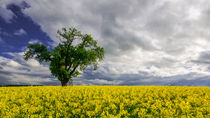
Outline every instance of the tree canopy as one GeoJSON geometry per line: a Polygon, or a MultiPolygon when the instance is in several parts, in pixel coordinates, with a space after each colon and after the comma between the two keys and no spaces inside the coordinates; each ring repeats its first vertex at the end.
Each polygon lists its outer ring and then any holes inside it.
{"type": "Polygon", "coordinates": [[[62,86],[66,86],[69,81],[72,83],[73,80],[72,77],[76,77],[90,65],[93,65],[96,70],[98,65],[99,61],[102,61],[104,57],[104,51],[103,47],[98,46],[97,41],[93,39],[91,35],[87,34],[83,34],[75,28],[62,28],[62,30],[58,30],[57,32],[59,36],[60,42],[54,49],[49,49],[43,44],[30,44],[27,48],[27,50],[24,55],[24,59],[27,60],[34,57],[41,63],[42,62],[50,62],[50,64],[49,68],[51,72],[52,75],[58,78],[61,82],[62,86]]]}

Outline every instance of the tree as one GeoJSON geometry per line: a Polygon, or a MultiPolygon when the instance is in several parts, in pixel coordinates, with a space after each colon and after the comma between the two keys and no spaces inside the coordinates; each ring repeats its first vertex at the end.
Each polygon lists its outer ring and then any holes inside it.
{"type": "Polygon", "coordinates": [[[95,71],[97,68],[98,62],[103,60],[104,56],[104,49],[101,47],[97,45],[97,41],[93,39],[91,35],[87,34],[81,34],[81,32],[74,28],[62,28],[62,31],[58,30],[57,32],[59,35],[60,43],[53,49],[49,49],[43,44],[30,44],[27,48],[27,50],[24,55],[24,59],[27,60],[34,57],[41,63],[42,62],[50,62],[50,64],[49,68],[51,72],[52,75],[56,77],[61,81],[61,85],[66,87],[68,82],[72,83],[73,82],[72,77],[76,77],[90,65],[93,65],[95,71]]]}

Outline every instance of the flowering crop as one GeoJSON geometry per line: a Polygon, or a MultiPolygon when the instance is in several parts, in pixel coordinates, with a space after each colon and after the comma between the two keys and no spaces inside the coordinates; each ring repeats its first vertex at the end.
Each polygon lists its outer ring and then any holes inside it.
{"type": "Polygon", "coordinates": [[[48,86],[46,87],[0,87],[0,117],[73,117],[77,118],[82,117],[105,117],[103,118],[110,117],[110,118],[117,117],[131,117],[135,118],[140,117],[198,117],[200,118],[205,117],[210,117],[210,87],[187,87],[165,86],[74,86],[62,87],[48,86]]]}

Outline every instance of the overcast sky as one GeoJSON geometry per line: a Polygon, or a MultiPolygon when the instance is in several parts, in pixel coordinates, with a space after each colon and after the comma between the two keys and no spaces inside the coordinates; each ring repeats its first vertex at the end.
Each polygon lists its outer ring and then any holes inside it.
{"type": "Polygon", "coordinates": [[[63,27],[75,27],[83,33],[91,34],[93,38],[99,42],[99,45],[104,47],[105,51],[105,59],[99,66],[98,71],[93,71],[91,67],[87,68],[80,76],[74,79],[74,84],[79,85],[114,85],[179,85],[210,86],[210,0],[75,0],[0,0],[0,85],[13,84],[30,84],[53,85],[60,85],[60,83],[56,78],[52,77],[48,68],[48,63],[39,64],[36,60],[32,59],[27,62],[22,58],[28,44],[35,43],[42,43],[50,47],[56,46],[59,42],[56,32],[63,27]]]}

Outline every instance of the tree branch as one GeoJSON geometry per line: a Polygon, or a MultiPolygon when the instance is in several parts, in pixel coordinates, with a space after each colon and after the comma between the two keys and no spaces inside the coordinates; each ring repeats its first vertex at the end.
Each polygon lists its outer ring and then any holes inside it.
{"type": "Polygon", "coordinates": [[[68,52],[69,48],[70,45],[68,44],[66,53],[65,60],[65,69],[67,69],[68,56],[68,52]]]}
{"type": "MultiPolygon", "coordinates": [[[[66,68],[68,71],[69,71],[69,70],[71,67],[71,65],[68,69],[67,69],[67,65],[68,63],[69,53],[68,55],[69,51],[69,48],[71,45],[74,39],[74,36],[73,36],[71,41],[70,37],[69,35],[69,39],[66,39],[70,41],[69,42],[67,46],[66,56],[65,61],[65,70],[66,68]]],[[[73,33],[73,32],[72,31],[72,33],[73,33]]],[[[68,41],[67,40],[67,42],[68,42],[68,41]]]]}
{"type": "Polygon", "coordinates": [[[74,73],[76,69],[79,65],[79,63],[77,63],[77,64],[70,73],[70,76],[74,73]]]}
{"type": "Polygon", "coordinates": [[[68,68],[67,71],[69,71],[73,63],[71,63],[68,68]]]}

